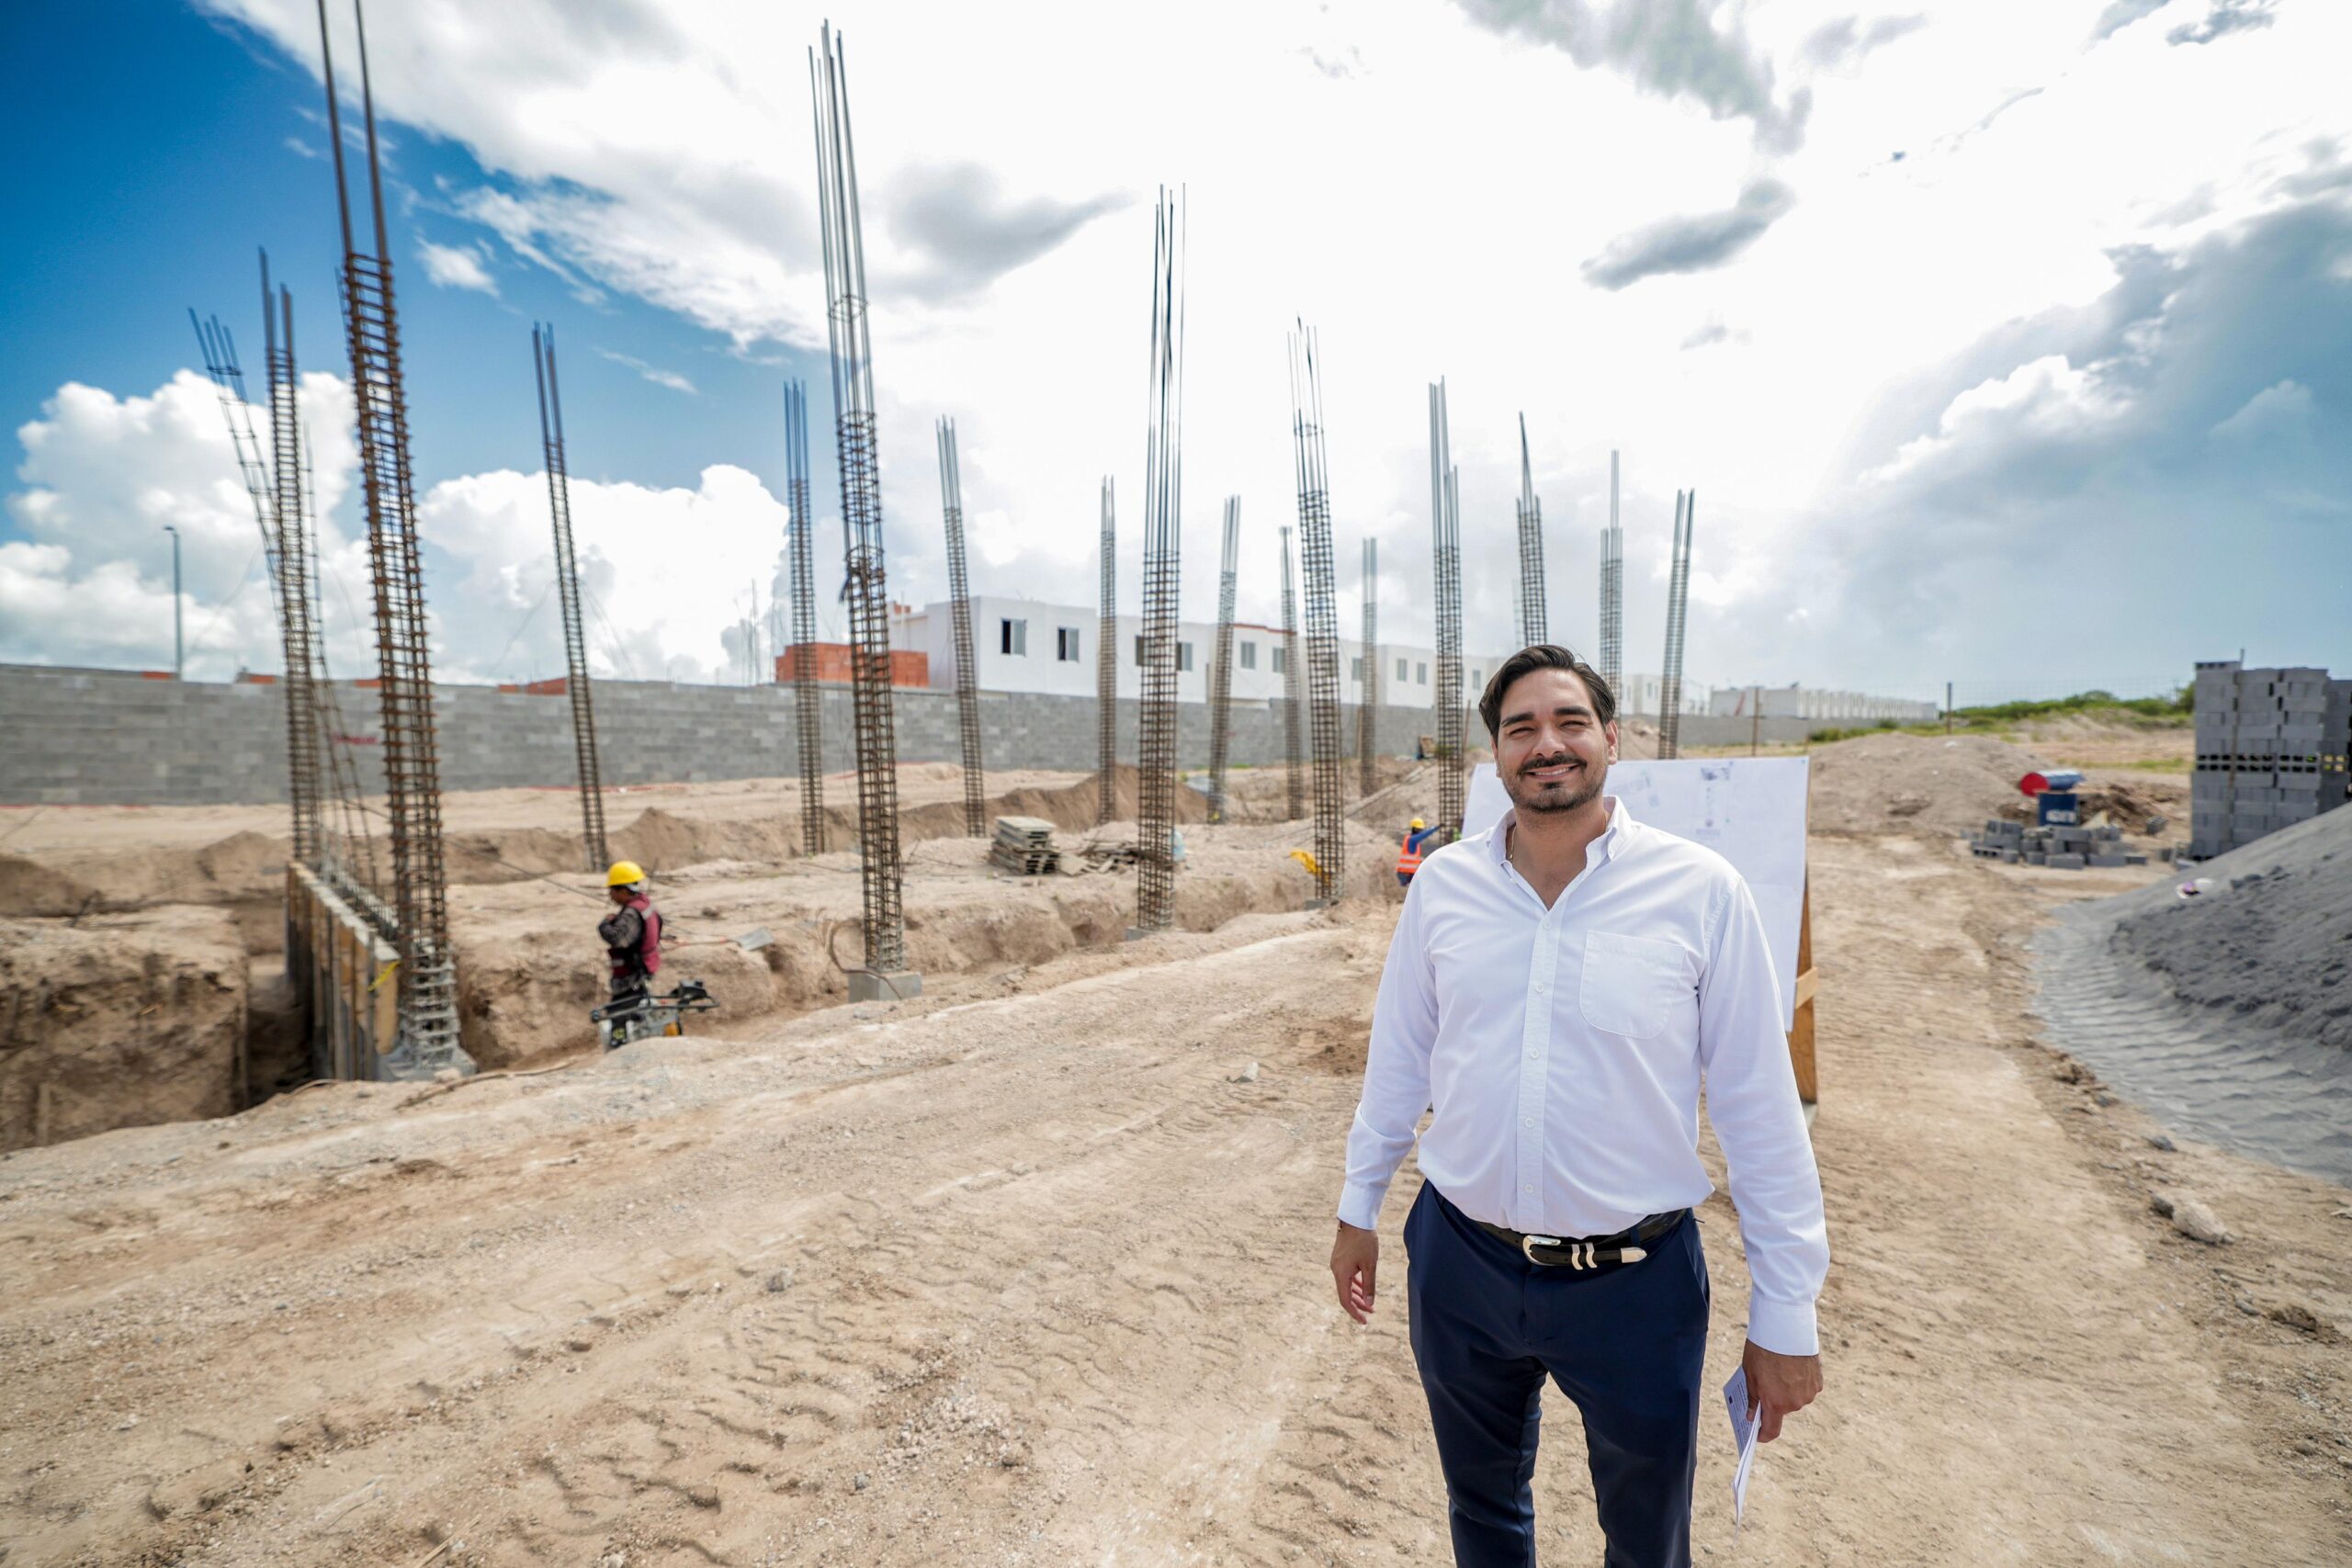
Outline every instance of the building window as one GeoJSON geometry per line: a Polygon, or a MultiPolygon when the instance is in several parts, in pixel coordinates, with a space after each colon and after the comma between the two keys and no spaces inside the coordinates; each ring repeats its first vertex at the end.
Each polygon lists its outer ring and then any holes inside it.
{"type": "Polygon", "coordinates": [[[1354,656],[1351,662],[1351,679],[1361,682],[1363,677],[1364,660],[1363,656],[1354,656]]]}
{"type": "Polygon", "coordinates": [[[1139,634],[1135,639],[1135,664],[1139,670],[1147,664],[1147,638],[1139,634]]]}
{"type": "Polygon", "coordinates": [[[1429,681],[1428,666],[1426,662],[1420,662],[1416,665],[1417,672],[1417,683],[1427,685],[1429,681]]]}
{"type": "Polygon", "coordinates": [[[1080,629],[1073,627],[1059,627],[1057,636],[1057,661],[1069,662],[1080,662],[1080,629]]]}
{"type": "Polygon", "coordinates": [[[1469,686],[1474,689],[1479,686],[1481,679],[1481,671],[1474,668],[1470,672],[1469,679],[1469,686]]]}
{"type": "Polygon", "coordinates": [[[1026,648],[1025,642],[1026,624],[1025,619],[1004,618],[1001,622],[1001,654],[1025,657],[1026,648]]]}
{"type": "Polygon", "coordinates": [[[1408,661],[1405,659],[1399,657],[1396,660],[1396,678],[1401,683],[1408,679],[1408,661]]]}
{"type": "Polygon", "coordinates": [[[1180,672],[1192,671],[1193,667],[1193,644],[1180,641],[1178,645],[1178,653],[1177,667],[1180,672]]]}
{"type": "Polygon", "coordinates": [[[1285,674],[1287,667],[1287,650],[1285,647],[1278,644],[1272,648],[1271,673],[1285,674]]]}
{"type": "Polygon", "coordinates": [[[1240,668],[1253,670],[1257,668],[1257,646],[1254,642],[1243,641],[1238,646],[1240,668]]]}

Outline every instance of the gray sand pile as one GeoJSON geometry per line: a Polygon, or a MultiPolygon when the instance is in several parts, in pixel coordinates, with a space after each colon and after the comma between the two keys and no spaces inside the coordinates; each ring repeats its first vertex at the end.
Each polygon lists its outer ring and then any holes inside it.
{"type": "Polygon", "coordinates": [[[2118,916],[2111,941],[2165,976],[2178,998],[2205,1010],[2352,1053],[2352,807],[2343,807],[2256,841],[2167,880],[2111,900],[2118,916]],[[2177,890],[2190,875],[2211,883],[2206,892],[2184,900],[2177,890]]]}

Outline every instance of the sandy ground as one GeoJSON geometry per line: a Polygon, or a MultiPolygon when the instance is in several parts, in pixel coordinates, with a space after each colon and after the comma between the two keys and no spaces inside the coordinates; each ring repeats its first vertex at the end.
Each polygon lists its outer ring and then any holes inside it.
{"type": "MultiPolygon", "coordinates": [[[[600,1061],[445,1089],[324,1086],[227,1120],[125,1131],[0,1159],[0,1562],[159,1564],[1426,1563],[1442,1560],[1442,1499],[1402,1322],[1404,1178],[1389,1208],[1382,1314],[1364,1331],[1338,1314],[1323,1267],[1369,1008],[1394,906],[1363,900],[1320,914],[1243,915],[1218,928],[953,979],[919,1003],[820,1010],[736,1039],[645,1043],[600,1061]]],[[[2352,1557],[2352,1431],[2342,1329],[2352,1325],[2352,1213],[2346,1190],[2192,1145],[2159,1151],[2151,1124],[2034,1041],[2021,943],[2050,905],[2134,880],[1981,865],[1942,839],[1835,834],[1814,846],[1823,1105],[1815,1130],[1838,1258],[1823,1303],[1828,1392],[1760,1461],[1745,1534],[1733,1533],[1722,1422],[1705,1425],[1696,1530],[1702,1560],[1779,1563],[2335,1563],[2352,1557]],[[2239,1238],[2207,1248],[2150,1211],[2153,1192],[2198,1194],[2239,1238]]],[[[1538,1481],[1545,1562],[1598,1558],[1574,1413],[1555,1407],[1538,1481]]],[[[1716,1304],[1711,1382],[1735,1359],[1746,1287],[1733,1218],[1720,1198],[1703,1213],[1716,1304]]]]}

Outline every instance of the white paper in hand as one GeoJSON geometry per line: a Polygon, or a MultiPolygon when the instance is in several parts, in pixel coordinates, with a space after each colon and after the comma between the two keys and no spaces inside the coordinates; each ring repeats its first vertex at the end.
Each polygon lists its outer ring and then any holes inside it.
{"type": "Polygon", "coordinates": [[[1749,1416],[1749,1400],[1744,1368],[1736,1371],[1723,1390],[1737,1456],[1733,1485],[1736,1527],[1741,1522],[1746,1494],[1757,1450],[1761,1420],[1760,1406],[1754,1416],[1749,1416]]]}

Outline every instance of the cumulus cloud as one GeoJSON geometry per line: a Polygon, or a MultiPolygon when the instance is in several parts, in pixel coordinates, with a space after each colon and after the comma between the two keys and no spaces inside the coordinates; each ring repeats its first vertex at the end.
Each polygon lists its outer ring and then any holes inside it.
{"type": "Polygon", "coordinates": [[[905,256],[894,270],[896,282],[914,294],[933,300],[966,296],[1055,248],[1096,218],[1127,204],[1125,197],[1107,193],[1070,203],[1038,197],[1016,201],[1007,197],[996,176],[980,165],[966,163],[917,171],[893,187],[887,208],[892,232],[904,247],[905,256]]]}
{"type": "Polygon", "coordinates": [[[2169,0],[2111,0],[2095,21],[2092,32],[2092,41],[2102,40],[2167,4],[2169,0]]]}
{"type": "Polygon", "coordinates": [[[1838,17],[1818,26],[1805,39],[1802,51],[1804,59],[1818,70],[1838,70],[1856,64],[1873,51],[1927,26],[1927,18],[1922,13],[1883,16],[1865,23],[1856,16],[1838,17]]]}
{"type": "Polygon", "coordinates": [[[488,271],[481,255],[471,248],[445,246],[427,241],[419,241],[418,251],[428,279],[436,286],[477,291],[494,296],[498,293],[497,284],[488,271]]]}
{"type": "Polygon", "coordinates": [[[1620,235],[1581,266],[1587,280],[1599,288],[1615,291],[1650,276],[1702,271],[1724,265],[1750,246],[1794,206],[1793,193],[1778,180],[1764,178],[1750,182],[1731,208],[1713,212],[1669,217],[1620,235]]]}
{"type": "Polygon", "coordinates": [[[2200,20],[2181,25],[2166,34],[2166,42],[2175,45],[2204,45],[2233,33],[2268,28],[2273,24],[2277,0],[2215,0],[2211,10],[2200,20]]]}
{"type": "Polygon", "coordinates": [[[1787,580],[1786,597],[1836,610],[1806,636],[1844,644],[1847,658],[1876,646],[1886,679],[1929,684],[1937,660],[1984,670],[1973,626],[1997,583],[2004,625],[2044,627],[2057,654],[2095,648],[2105,665],[2082,676],[2150,671],[2269,637],[2268,658],[2321,660],[2306,631],[2328,621],[2338,585],[2352,579],[2352,212],[2316,201],[2274,213],[2170,254],[2142,247],[2117,253],[2115,284],[2088,308],[2054,310],[2000,331],[1926,380],[1923,425],[1879,427],[1861,437],[1860,475],[1825,500],[1825,520],[1801,552],[1817,581],[1787,580]]]}
{"type": "Polygon", "coordinates": [[[1621,70],[1642,90],[1662,96],[1687,98],[1702,106],[1714,119],[1750,119],[1758,144],[1771,152],[1792,152],[1802,143],[1812,98],[1804,88],[1779,97],[1771,62],[1747,37],[1734,7],[1727,26],[1719,31],[1714,16],[1728,8],[1706,0],[1620,0],[1604,9],[1584,0],[1456,0],[1465,13],[1483,27],[1560,49],[1583,68],[1600,66],[1621,70]]]}

